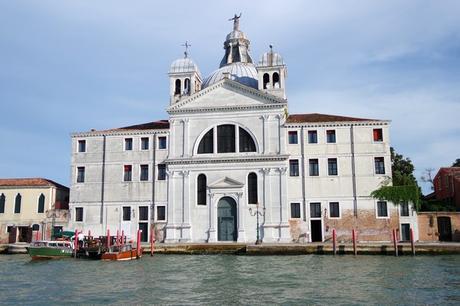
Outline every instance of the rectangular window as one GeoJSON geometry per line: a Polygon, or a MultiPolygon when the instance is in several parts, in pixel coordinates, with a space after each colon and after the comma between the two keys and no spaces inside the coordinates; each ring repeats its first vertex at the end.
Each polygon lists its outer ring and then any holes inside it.
{"type": "Polygon", "coordinates": [[[321,218],[321,203],[310,203],[310,218],[321,218]]]}
{"type": "Polygon", "coordinates": [[[131,221],[131,207],[123,207],[123,221],[131,221]]]}
{"type": "Polygon", "coordinates": [[[337,159],[335,158],[329,158],[328,161],[328,175],[338,175],[337,159]]]}
{"type": "Polygon", "coordinates": [[[166,211],[166,207],[164,206],[159,206],[155,207],[157,208],[156,220],[159,221],[164,221],[166,220],[165,211],[166,211]]]}
{"type": "Polygon", "coordinates": [[[377,204],[377,216],[380,217],[388,217],[387,202],[385,201],[378,201],[377,204]]]}
{"type": "Polygon", "coordinates": [[[217,149],[218,153],[224,153],[235,152],[235,126],[226,124],[227,125],[219,125],[217,128],[217,149]]]}
{"type": "Polygon", "coordinates": [[[301,218],[300,205],[300,203],[291,203],[291,218],[301,218]]]}
{"type": "Polygon", "coordinates": [[[375,166],[375,173],[378,174],[385,174],[384,158],[382,157],[376,157],[374,158],[375,166]]]}
{"type": "Polygon", "coordinates": [[[148,150],[149,148],[149,138],[147,137],[142,137],[141,140],[141,150],[148,150]]]}
{"type": "Polygon", "coordinates": [[[382,142],[383,140],[383,132],[381,128],[376,128],[378,129],[373,129],[373,140],[376,142],[382,142]]]}
{"type": "Polygon", "coordinates": [[[147,206],[140,206],[139,209],[139,220],[144,221],[148,221],[148,213],[149,207],[147,206]]]}
{"type": "Polygon", "coordinates": [[[77,183],[83,183],[85,180],[85,167],[77,167],[77,183]]]}
{"type": "Polygon", "coordinates": [[[317,143],[317,131],[315,130],[310,130],[312,131],[308,131],[308,143],[317,143]]]}
{"type": "Polygon", "coordinates": [[[149,166],[147,165],[140,165],[140,181],[147,181],[149,176],[148,169],[149,171],[149,166]]]}
{"type": "Polygon", "coordinates": [[[318,159],[309,159],[309,175],[312,176],[319,176],[319,163],[318,159]]]}
{"type": "Polygon", "coordinates": [[[339,206],[339,202],[330,202],[329,204],[330,218],[339,218],[340,216],[339,206]]]}
{"type": "Polygon", "coordinates": [[[4,194],[2,193],[0,196],[0,213],[4,213],[5,211],[5,204],[6,198],[4,194]]]}
{"type": "Polygon", "coordinates": [[[408,217],[409,215],[409,206],[407,202],[404,202],[400,203],[400,215],[404,217],[408,217]]]}
{"type": "Polygon", "coordinates": [[[165,180],[166,178],[166,165],[164,164],[158,164],[158,180],[165,180]]]}
{"type": "Polygon", "coordinates": [[[86,152],[86,140],[78,140],[78,152],[86,152]]]}
{"type": "Polygon", "coordinates": [[[83,222],[83,207],[76,207],[75,210],[75,222],[83,222]]]}
{"type": "Polygon", "coordinates": [[[289,170],[290,176],[299,176],[299,162],[296,158],[296,160],[289,160],[289,170]]]}
{"type": "Polygon", "coordinates": [[[124,145],[125,151],[131,151],[132,149],[133,143],[133,139],[131,138],[127,138],[123,141],[125,141],[125,147],[124,145]]]}
{"type": "Polygon", "coordinates": [[[158,148],[161,149],[166,149],[167,147],[167,137],[165,136],[162,136],[158,137],[158,148]]]}
{"type": "Polygon", "coordinates": [[[132,181],[132,165],[124,165],[124,181],[132,181]]]}
{"type": "Polygon", "coordinates": [[[297,131],[289,131],[288,134],[289,144],[297,144],[298,142],[298,136],[297,131]]]}
{"type": "Polygon", "coordinates": [[[326,131],[327,139],[327,143],[336,143],[336,134],[335,130],[328,130],[326,131]]]}

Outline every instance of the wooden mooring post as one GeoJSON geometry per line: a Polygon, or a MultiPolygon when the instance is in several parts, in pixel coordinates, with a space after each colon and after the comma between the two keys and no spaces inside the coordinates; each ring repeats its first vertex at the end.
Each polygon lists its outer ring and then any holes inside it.
{"type": "Polygon", "coordinates": [[[411,247],[412,255],[415,256],[415,250],[414,237],[413,230],[414,229],[410,228],[410,235],[411,247]]]}
{"type": "Polygon", "coordinates": [[[156,226],[152,225],[151,229],[151,233],[150,237],[151,235],[150,244],[150,255],[153,256],[154,252],[155,236],[155,227],[156,226]]]}
{"type": "Polygon", "coordinates": [[[393,237],[393,241],[394,247],[395,256],[398,256],[398,246],[396,234],[396,229],[393,229],[393,234],[392,232],[393,237]]]}
{"type": "Polygon", "coordinates": [[[353,250],[355,257],[357,254],[356,238],[356,233],[355,229],[352,229],[352,236],[353,246],[353,250]]]}
{"type": "Polygon", "coordinates": [[[332,231],[333,245],[333,253],[335,256],[337,252],[336,243],[336,231],[335,227],[332,231]]]}
{"type": "Polygon", "coordinates": [[[75,230],[74,237],[74,255],[75,259],[77,257],[78,245],[78,230],[75,230]]]}
{"type": "Polygon", "coordinates": [[[139,229],[137,232],[137,258],[141,257],[140,256],[141,248],[141,236],[142,230],[139,229]]]}
{"type": "Polygon", "coordinates": [[[111,243],[110,242],[110,231],[111,230],[107,229],[107,248],[109,248],[111,243]]]}

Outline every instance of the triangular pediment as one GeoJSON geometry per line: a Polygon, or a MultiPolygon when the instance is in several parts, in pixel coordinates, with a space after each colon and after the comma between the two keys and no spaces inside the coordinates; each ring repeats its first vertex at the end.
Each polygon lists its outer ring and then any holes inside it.
{"type": "Polygon", "coordinates": [[[230,178],[226,177],[224,177],[210,184],[208,187],[212,189],[217,189],[236,188],[241,188],[245,185],[244,184],[240,182],[230,178]]]}
{"type": "Polygon", "coordinates": [[[169,107],[168,112],[201,110],[218,109],[262,107],[267,106],[283,107],[287,103],[284,99],[265,93],[253,88],[244,85],[232,80],[225,79],[213,85],[198,92],[191,96],[179,101],[173,105],[169,107]]]}

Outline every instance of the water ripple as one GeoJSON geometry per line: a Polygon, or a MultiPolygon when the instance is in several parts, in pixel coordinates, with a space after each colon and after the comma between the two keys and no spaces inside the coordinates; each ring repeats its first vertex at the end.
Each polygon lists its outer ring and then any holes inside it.
{"type": "Polygon", "coordinates": [[[70,259],[32,262],[26,255],[0,256],[0,304],[53,305],[72,304],[155,304],[194,305],[198,304],[215,305],[307,304],[332,305],[410,305],[417,304],[432,305],[447,304],[458,305],[460,301],[460,256],[425,256],[409,257],[371,256],[321,256],[315,255],[293,256],[237,256],[227,255],[201,256],[157,255],[130,262],[107,262],[70,259]]]}

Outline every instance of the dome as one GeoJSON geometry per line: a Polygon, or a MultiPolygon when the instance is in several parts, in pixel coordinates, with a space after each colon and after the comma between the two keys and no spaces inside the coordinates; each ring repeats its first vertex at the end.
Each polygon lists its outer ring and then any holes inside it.
{"type": "Polygon", "coordinates": [[[205,88],[214,84],[225,78],[225,73],[229,73],[229,78],[240,83],[253,88],[258,89],[258,73],[256,67],[251,63],[245,63],[237,62],[222,67],[216,70],[212,73],[205,79],[201,88],[205,88]]]}
{"type": "Polygon", "coordinates": [[[248,40],[248,39],[244,33],[242,31],[238,30],[235,30],[231,32],[226,36],[226,41],[229,41],[235,39],[243,39],[248,40]]]}
{"type": "Polygon", "coordinates": [[[196,72],[200,74],[199,70],[197,66],[190,58],[186,57],[184,58],[178,59],[173,62],[170,67],[169,73],[181,73],[196,72]]]}
{"type": "Polygon", "coordinates": [[[259,61],[258,66],[266,67],[273,66],[280,66],[285,64],[283,59],[280,54],[276,53],[272,51],[268,51],[270,52],[265,52],[261,57],[259,61]]]}

